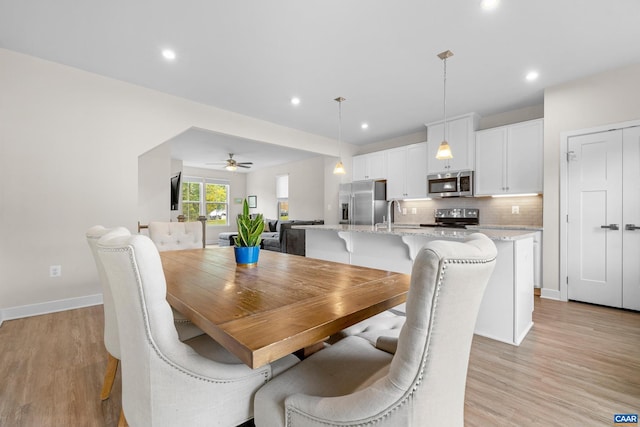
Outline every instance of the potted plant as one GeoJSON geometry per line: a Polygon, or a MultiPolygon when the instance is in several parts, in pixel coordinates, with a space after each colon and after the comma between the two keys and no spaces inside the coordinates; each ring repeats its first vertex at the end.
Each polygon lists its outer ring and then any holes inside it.
{"type": "Polygon", "coordinates": [[[264,229],[264,220],[262,214],[258,214],[252,219],[249,213],[249,207],[246,198],[243,203],[243,213],[237,217],[237,223],[238,235],[234,237],[235,243],[234,252],[235,250],[236,263],[240,266],[247,266],[251,267],[256,265],[258,260],[261,240],[261,235],[264,229]]]}

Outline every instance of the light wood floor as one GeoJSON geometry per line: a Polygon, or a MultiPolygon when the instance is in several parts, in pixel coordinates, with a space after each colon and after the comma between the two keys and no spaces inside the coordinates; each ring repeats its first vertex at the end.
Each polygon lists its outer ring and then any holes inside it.
{"type": "MultiPolygon", "coordinates": [[[[476,336],[472,348],[466,394],[465,426],[613,426],[613,413],[640,413],[640,313],[619,310],[577,303],[564,303],[536,298],[534,317],[535,326],[521,346],[517,347],[476,336]]],[[[102,306],[98,306],[6,322],[0,329],[0,426],[12,427],[51,426],[116,426],[120,409],[121,381],[118,374],[111,398],[103,402],[98,399],[107,358],[102,341],[102,306]]]]}

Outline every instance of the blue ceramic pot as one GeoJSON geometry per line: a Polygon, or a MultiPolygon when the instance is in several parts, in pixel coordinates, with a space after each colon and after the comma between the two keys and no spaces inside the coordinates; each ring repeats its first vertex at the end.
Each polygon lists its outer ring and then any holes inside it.
{"type": "Polygon", "coordinates": [[[234,247],[236,262],[238,266],[246,266],[251,267],[256,265],[258,261],[260,248],[259,246],[254,246],[250,247],[234,247]]]}

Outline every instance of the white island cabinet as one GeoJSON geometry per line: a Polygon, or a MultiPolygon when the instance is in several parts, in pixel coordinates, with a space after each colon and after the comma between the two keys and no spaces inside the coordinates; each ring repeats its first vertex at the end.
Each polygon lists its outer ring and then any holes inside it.
{"type": "MultiPolygon", "coordinates": [[[[475,333],[479,335],[514,345],[519,345],[532,327],[534,266],[533,251],[533,233],[520,230],[483,230],[483,233],[493,240],[498,250],[498,256],[495,268],[484,295],[476,324],[475,333]]],[[[306,229],[306,256],[314,258],[410,274],[413,262],[419,250],[428,242],[434,240],[461,240],[475,231],[469,230],[446,230],[430,228],[395,228],[390,232],[385,229],[377,230],[371,226],[320,225],[316,226],[299,226],[306,229]]]]}

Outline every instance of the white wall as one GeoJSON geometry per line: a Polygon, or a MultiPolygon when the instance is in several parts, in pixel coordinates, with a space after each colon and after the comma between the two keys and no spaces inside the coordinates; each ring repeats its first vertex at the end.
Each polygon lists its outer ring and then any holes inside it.
{"type": "MultiPolygon", "coordinates": [[[[360,146],[357,146],[357,151],[354,152],[355,155],[367,154],[373,152],[404,146],[427,141],[427,128],[425,127],[421,131],[373,143],[360,146]]],[[[345,166],[348,166],[352,162],[346,163],[345,161],[345,166]]],[[[351,174],[351,171],[347,171],[347,175],[351,174]]]]}
{"type": "Polygon", "coordinates": [[[564,158],[560,149],[560,133],[640,119],[640,63],[591,76],[546,89],[544,107],[545,126],[544,135],[544,192],[543,221],[544,225],[543,254],[544,275],[543,280],[543,294],[552,297],[559,297],[559,267],[560,209],[559,205],[560,161],[564,158]]]}
{"type": "Polygon", "coordinates": [[[505,112],[496,114],[490,116],[480,117],[477,130],[482,130],[507,125],[540,118],[544,118],[544,105],[541,104],[531,106],[505,112]]]}
{"type": "Polygon", "coordinates": [[[182,170],[182,162],[174,163],[171,158],[170,144],[164,143],[138,157],[138,220],[142,224],[147,224],[151,221],[167,221],[171,220],[170,199],[170,178],[182,170]]]}
{"type": "Polygon", "coordinates": [[[249,173],[247,177],[247,195],[257,195],[257,208],[250,211],[263,214],[266,219],[277,219],[276,176],[289,174],[289,218],[299,220],[324,219],[324,207],[325,182],[324,173],[325,156],[318,156],[312,158],[269,168],[262,169],[249,173]]]}
{"type": "MultiPolygon", "coordinates": [[[[0,320],[56,309],[64,309],[65,304],[52,302],[72,300],[71,305],[96,302],[94,296],[100,293],[95,267],[83,234],[91,225],[100,224],[107,226],[124,225],[135,233],[140,214],[149,215],[150,204],[138,211],[138,157],[192,126],[264,142],[335,156],[338,151],[336,141],[211,107],[0,48],[0,169],[2,175],[0,193],[0,320]],[[49,278],[49,265],[62,265],[62,277],[49,278]]],[[[158,172],[163,182],[168,182],[168,173],[158,172]]]]}

